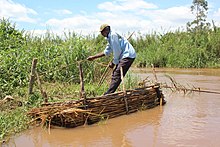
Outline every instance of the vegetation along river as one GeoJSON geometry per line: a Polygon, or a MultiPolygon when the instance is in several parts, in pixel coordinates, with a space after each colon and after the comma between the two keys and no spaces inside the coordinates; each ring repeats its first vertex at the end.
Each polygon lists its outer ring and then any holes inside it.
{"type": "MultiPolygon", "coordinates": [[[[6,146],[13,146],[20,147],[27,146],[31,147],[33,146],[37,147],[41,146],[46,147],[66,146],[87,147],[155,147],[193,146],[204,147],[216,147],[220,146],[220,142],[219,138],[220,134],[220,94],[201,92],[193,92],[184,94],[184,92],[173,91],[166,89],[162,89],[168,103],[162,107],[159,107],[108,120],[99,124],[89,126],[85,126],[71,129],[58,128],[46,129],[40,127],[28,130],[13,137],[6,146]]],[[[202,90],[220,92],[220,69],[156,69],[156,74],[159,82],[170,84],[170,80],[164,75],[169,75],[175,79],[177,83],[183,85],[187,88],[198,87],[202,90]]],[[[152,79],[154,78],[151,69],[131,69],[133,74],[144,79],[148,76],[152,79]]]]}

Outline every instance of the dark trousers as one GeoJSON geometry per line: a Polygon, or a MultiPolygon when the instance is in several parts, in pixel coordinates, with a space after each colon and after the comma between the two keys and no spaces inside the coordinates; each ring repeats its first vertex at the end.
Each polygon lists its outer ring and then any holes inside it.
{"type": "Polygon", "coordinates": [[[123,71],[123,77],[125,76],[128,70],[132,64],[134,60],[134,58],[123,58],[125,59],[121,59],[114,69],[112,75],[111,83],[108,90],[107,91],[104,95],[112,93],[114,93],[117,89],[121,82],[121,72],[120,68],[122,67],[123,71]]]}

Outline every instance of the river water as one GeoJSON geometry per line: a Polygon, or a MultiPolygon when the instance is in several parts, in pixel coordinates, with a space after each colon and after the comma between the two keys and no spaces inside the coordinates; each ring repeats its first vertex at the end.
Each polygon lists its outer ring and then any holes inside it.
{"type": "MultiPolygon", "coordinates": [[[[98,124],[70,129],[60,128],[51,128],[50,130],[40,127],[28,130],[13,137],[6,146],[26,147],[59,147],[63,146],[74,147],[219,147],[220,145],[220,94],[208,93],[202,93],[194,92],[185,94],[182,92],[173,92],[167,89],[162,89],[168,104],[161,107],[159,106],[155,108],[108,120],[99,124],[98,124]]],[[[164,75],[168,75],[174,78],[176,82],[181,84],[188,88],[193,86],[198,87],[202,90],[220,92],[220,69],[156,69],[156,74],[159,82],[165,83],[169,84],[170,80],[164,75]]],[[[132,69],[132,73],[138,77],[143,79],[149,76],[150,79],[155,79],[151,69],[132,69]]]]}

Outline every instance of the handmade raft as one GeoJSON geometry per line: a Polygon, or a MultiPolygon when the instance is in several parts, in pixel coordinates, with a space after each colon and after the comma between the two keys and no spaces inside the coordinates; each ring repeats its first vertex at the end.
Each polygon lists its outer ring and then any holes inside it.
{"type": "Polygon", "coordinates": [[[108,119],[136,112],[140,110],[144,110],[155,107],[161,104],[165,104],[164,96],[160,88],[159,83],[151,86],[147,86],[131,90],[128,90],[106,95],[100,96],[98,97],[86,98],[78,100],[47,104],[39,108],[35,108],[29,111],[28,113],[34,120],[38,121],[43,124],[52,125],[63,127],[75,127],[87,124],[93,124],[102,120],[108,119]]]}

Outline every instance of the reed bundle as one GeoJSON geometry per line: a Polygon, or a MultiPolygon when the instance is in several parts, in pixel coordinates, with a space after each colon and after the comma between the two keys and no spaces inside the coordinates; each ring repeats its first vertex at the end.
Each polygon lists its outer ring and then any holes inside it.
{"type": "Polygon", "coordinates": [[[95,97],[85,99],[81,99],[76,101],[71,101],[56,103],[51,103],[43,106],[39,108],[35,108],[29,111],[29,115],[33,117],[33,119],[42,123],[43,124],[50,124],[63,127],[75,127],[80,126],[86,124],[92,124],[100,121],[104,119],[113,118],[122,115],[133,113],[137,111],[154,107],[160,104],[160,98],[164,98],[162,93],[160,90],[158,85],[151,86],[139,88],[132,90],[128,90],[111,94],[95,97]]]}

